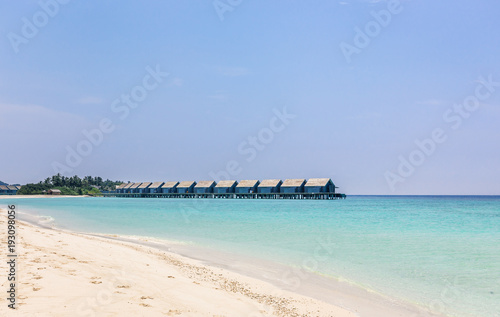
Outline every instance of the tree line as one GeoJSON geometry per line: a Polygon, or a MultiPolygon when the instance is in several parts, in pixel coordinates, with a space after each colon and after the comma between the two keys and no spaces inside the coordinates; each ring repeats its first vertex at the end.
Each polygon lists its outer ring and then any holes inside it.
{"type": "Polygon", "coordinates": [[[122,183],[121,181],[112,181],[108,179],[104,180],[100,177],[84,176],[86,177],[81,178],[76,175],[71,177],[65,177],[59,173],[38,183],[32,183],[24,185],[21,188],[17,193],[19,195],[38,195],[43,194],[50,189],[59,189],[63,195],[89,195],[87,194],[95,195],[100,194],[100,191],[105,191],[114,190],[116,186],[122,183]]]}

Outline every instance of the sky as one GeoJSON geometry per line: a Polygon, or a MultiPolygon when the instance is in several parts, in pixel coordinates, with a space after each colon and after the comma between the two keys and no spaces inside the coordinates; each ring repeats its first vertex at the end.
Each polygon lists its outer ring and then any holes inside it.
{"type": "Polygon", "coordinates": [[[177,1],[84,1],[74,0],[8,1],[0,1],[0,180],[11,184],[37,182],[59,172],[64,175],[91,175],[116,180],[140,182],[144,181],[246,179],[331,178],[343,194],[429,195],[500,194],[500,37],[499,1],[412,1],[271,1],[253,0],[177,1]]]}

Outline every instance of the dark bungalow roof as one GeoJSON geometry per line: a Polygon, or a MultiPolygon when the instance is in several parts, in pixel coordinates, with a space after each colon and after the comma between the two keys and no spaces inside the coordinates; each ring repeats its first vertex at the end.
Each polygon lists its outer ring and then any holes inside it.
{"type": "Polygon", "coordinates": [[[181,181],[177,187],[178,188],[188,188],[192,186],[192,185],[196,185],[196,182],[194,181],[182,181],[182,183],[181,181]]]}
{"type": "Polygon", "coordinates": [[[239,184],[238,183],[237,188],[246,187],[253,187],[259,184],[260,182],[257,180],[241,180],[239,184]]]}
{"type": "Polygon", "coordinates": [[[169,182],[165,182],[161,188],[172,188],[176,187],[179,183],[180,182],[175,181],[171,181],[169,182]]]}
{"type": "Polygon", "coordinates": [[[305,179],[286,179],[281,186],[282,187],[298,187],[305,183],[305,179]]]}
{"type": "Polygon", "coordinates": [[[320,187],[325,186],[330,182],[332,182],[331,179],[327,178],[310,178],[305,185],[307,187],[315,187],[319,186],[320,187]]]}
{"type": "Polygon", "coordinates": [[[227,188],[231,187],[236,184],[237,186],[238,182],[234,180],[222,180],[214,187],[219,188],[227,188]]]}
{"type": "Polygon", "coordinates": [[[212,185],[216,185],[214,181],[201,181],[196,184],[195,188],[208,188],[214,186],[212,185]]]}
{"type": "Polygon", "coordinates": [[[267,179],[269,180],[264,180],[260,183],[259,187],[275,187],[279,185],[282,181],[279,179],[267,179]]]}

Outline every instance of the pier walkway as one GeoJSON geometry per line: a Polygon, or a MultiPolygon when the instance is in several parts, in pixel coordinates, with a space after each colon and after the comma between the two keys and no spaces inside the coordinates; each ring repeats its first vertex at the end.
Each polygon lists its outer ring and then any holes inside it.
{"type": "Polygon", "coordinates": [[[345,199],[347,195],[340,193],[103,193],[103,196],[108,197],[146,198],[199,198],[222,199],[303,199],[326,200],[345,199]]]}

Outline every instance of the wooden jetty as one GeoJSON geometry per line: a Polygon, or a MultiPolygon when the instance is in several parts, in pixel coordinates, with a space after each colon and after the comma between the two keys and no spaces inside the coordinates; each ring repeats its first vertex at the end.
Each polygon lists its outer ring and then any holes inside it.
{"type": "Polygon", "coordinates": [[[220,181],[218,185],[213,181],[203,181],[197,182],[193,181],[175,182],[150,182],[122,184],[118,186],[115,191],[107,192],[102,192],[103,196],[108,197],[143,198],[183,198],[228,199],[305,199],[324,200],[345,199],[347,195],[340,193],[336,193],[336,187],[330,178],[312,178],[307,181],[304,179],[288,179],[283,181],[277,179],[260,181],[256,180],[228,181],[220,181]]]}
{"type": "Polygon", "coordinates": [[[126,193],[120,193],[104,192],[102,196],[109,197],[117,197],[140,198],[195,198],[218,199],[309,199],[322,200],[345,199],[347,195],[340,193],[308,193],[304,192],[300,193],[200,193],[126,193]]]}

